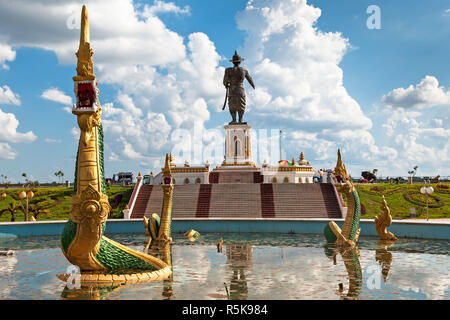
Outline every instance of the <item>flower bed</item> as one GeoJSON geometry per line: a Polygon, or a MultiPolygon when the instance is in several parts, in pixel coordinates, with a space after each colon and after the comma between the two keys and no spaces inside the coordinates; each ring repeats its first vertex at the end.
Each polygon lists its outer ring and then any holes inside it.
{"type": "MultiPolygon", "coordinates": [[[[405,192],[403,195],[405,200],[406,200],[416,205],[423,206],[423,207],[427,206],[426,197],[426,196],[419,192],[415,191],[408,191],[410,192],[405,192]]],[[[433,208],[438,208],[444,206],[445,203],[438,197],[434,195],[429,195],[428,198],[428,207],[433,208]]]]}
{"type": "Polygon", "coordinates": [[[435,186],[435,190],[437,193],[441,193],[450,194],[450,187],[448,185],[442,184],[438,184],[435,186]]]}

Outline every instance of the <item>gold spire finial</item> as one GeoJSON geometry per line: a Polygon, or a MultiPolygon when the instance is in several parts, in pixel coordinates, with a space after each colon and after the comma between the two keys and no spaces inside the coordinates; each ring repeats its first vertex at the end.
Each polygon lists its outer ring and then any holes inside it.
{"type": "Polygon", "coordinates": [[[80,39],[80,43],[89,43],[90,41],[89,25],[87,8],[86,7],[84,4],[82,8],[81,21],[81,26],[80,39]]]}
{"type": "Polygon", "coordinates": [[[333,173],[334,173],[335,176],[342,176],[346,178],[348,177],[347,174],[345,166],[342,161],[340,150],[339,148],[338,150],[338,157],[336,166],[333,173]]]}
{"type": "Polygon", "coordinates": [[[298,160],[303,161],[305,160],[304,154],[305,153],[301,152],[300,157],[301,158],[298,160]]]}
{"type": "Polygon", "coordinates": [[[142,176],[140,171],[138,175],[140,178],[142,176]]]}
{"type": "Polygon", "coordinates": [[[95,80],[95,76],[93,72],[93,64],[92,59],[93,51],[90,46],[90,37],[88,15],[87,9],[85,5],[83,5],[81,16],[81,21],[80,40],[78,52],[77,51],[76,55],[78,59],[77,64],[77,76],[72,78],[75,81],[90,81],[95,80]]]}
{"type": "Polygon", "coordinates": [[[166,154],[165,162],[165,166],[162,173],[163,173],[163,177],[171,177],[170,159],[170,158],[169,154],[166,154]]]}
{"type": "Polygon", "coordinates": [[[292,165],[296,165],[295,159],[293,156],[292,161],[292,165]]]}

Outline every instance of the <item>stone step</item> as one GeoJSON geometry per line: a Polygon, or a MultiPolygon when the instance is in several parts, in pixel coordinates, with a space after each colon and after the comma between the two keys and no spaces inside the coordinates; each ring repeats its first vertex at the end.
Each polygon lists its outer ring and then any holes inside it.
{"type": "MultiPolygon", "coordinates": [[[[195,217],[199,218],[218,217],[254,217],[259,218],[263,217],[284,218],[312,218],[316,217],[341,218],[341,214],[332,184],[287,184],[237,183],[234,184],[176,185],[174,189],[172,217],[195,217]]],[[[161,186],[155,185],[153,189],[143,187],[137,197],[132,216],[134,218],[149,216],[154,212],[160,214],[163,196],[161,186]]]]}

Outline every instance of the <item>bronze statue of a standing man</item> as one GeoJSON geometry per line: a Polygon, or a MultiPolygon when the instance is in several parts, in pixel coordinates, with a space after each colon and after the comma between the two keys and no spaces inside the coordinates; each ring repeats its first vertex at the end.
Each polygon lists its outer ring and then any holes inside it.
{"type": "MultiPolygon", "coordinates": [[[[246,124],[243,120],[243,116],[245,111],[246,99],[243,83],[245,77],[251,86],[255,89],[253,81],[251,77],[246,69],[239,66],[244,59],[239,56],[235,50],[235,54],[230,62],[233,62],[234,67],[228,68],[225,71],[223,83],[227,90],[227,94],[229,107],[229,111],[232,117],[232,121],[228,124],[237,124],[236,119],[236,111],[239,116],[239,124],[246,124]]],[[[225,109],[226,100],[224,107],[225,109]]]]}

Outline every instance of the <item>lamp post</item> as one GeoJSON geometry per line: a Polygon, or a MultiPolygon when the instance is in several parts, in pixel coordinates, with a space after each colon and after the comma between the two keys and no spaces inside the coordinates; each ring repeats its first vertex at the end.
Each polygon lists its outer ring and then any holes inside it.
{"type": "Polygon", "coordinates": [[[34,192],[33,194],[32,190],[27,191],[29,192],[21,191],[19,194],[20,199],[25,199],[26,201],[25,219],[25,221],[29,222],[28,221],[28,199],[30,199],[34,196],[34,192]]]}
{"type": "MultiPolygon", "coordinates": [[[[427,214],[427,222],[428,220],[428,199],[429,195],[431,195],[434,191],[433,187],[425,185],[420,190],[420,192],[426,196],[427,214]]],[[[426,182],[426,184],[429,184],[429,180],[424,182],[426,182]]]]}

